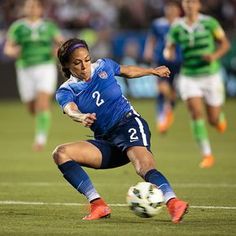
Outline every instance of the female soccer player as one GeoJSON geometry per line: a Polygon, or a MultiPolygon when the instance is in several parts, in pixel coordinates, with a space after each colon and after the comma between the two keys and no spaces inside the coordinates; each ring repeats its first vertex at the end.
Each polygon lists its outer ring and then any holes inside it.
{"type": "Polygon", "coordinates": [[[29,112],[36,117],[36,121],[35,138],[33,147],[36,151],[40,151],[46,143],[51,120],[50,107],[51,98],[56,89],[57,79],[57,70],[53,53],[55,45],[54,42],[58,44],[63,40],[56,25],[50,21],[42,18],[43,12],[43,8],[42,1],[38,0],[26,0],[24,6],[25,17],[14,22],[10,27],[8,33],[8,37],[4,49],[5,54],[16,59],[16,67],[18,88],[21,99],[26,105],[29,112]]]}
{"type": "Polygon", "coordinates": [[[224,132],[227,125],[223,112],[221,111],[221,107],[224,101],[224,88],[222,79],[220,75],[220,64],[218,60],[229,50],[229,43],[223,30],[216,19],[212,17],[200,14],[201,2],[200,0],[182,0],[182,5],[186,16],[182,18],[173,25],[170,30],[169,33],[167,45],[164,51],[165,57],[170,60],[175,57],[175,45],[181,45],[183,57],[183,62],[180,74],[179,83],[179,90],[181,98],[185,101],[192,120],[192,130],[195,138],[199,145],[203,158],[200,164],[200,168],[207,168],[212,167],[215,161],[211,148],[203,116],[203,106],[205,106],[209,124],[217,128],[218,132],[224,132]],[[216,47],[216,41],[218,44],[216,47]]]}
{"type": "Polygon", "coordinates": [[[62,84],[56,93],[56,98],[65,113],[73,120],[82,124],[83,126],[88,127],[94,132],[94,140],[78,141],[61,145],[57,147],[53,153],[53,157],[55,162],[67,181],[76,189],[81,193],[84,194],[90,203],[91,209],[91,213],[83,218],[85,220],[93,220],[105,217],[110,216],[111,210],[98,193],[94,187],[89,177],[81,167],[82,166],[98,169],[104,169],[117,167],[131,162],[134,166],[136,171],[143,179],[156,185],[162,190],[169,212],[174,223],[180,222],[188,207],[187,203],[176,198],[176,196],[167,180],[155,167],[154,158],[150,150],[150,133],[148,125],[144,119],[135,111],[127,99],[122,95],[120,87],[117,83],[115,76],[117,75],[129,78],[133,78],[150,74],[161,76],[169,76],[170,72],[168,68],[164,66],[156,68],[142,68],[134,66],[129,66],[119,65],[111,59],[100,59],[92,64],[88,47],[85,41],[78,39],[70,39],[61,46],[58,51],[58,57],[65,76],[69,80],[62,84]]]}

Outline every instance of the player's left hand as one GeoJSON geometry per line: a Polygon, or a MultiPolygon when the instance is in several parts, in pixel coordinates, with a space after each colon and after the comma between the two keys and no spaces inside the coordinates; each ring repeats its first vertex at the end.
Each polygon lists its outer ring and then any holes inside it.
{"type": "Polygon", "coordinates": [[[203,56],[203,60],[209,62],[211,62],[217,59],[215,58],[214,54],[206,54],[204,55],[203,56]]]}
{"type": "Polygon", "coordinates": [[[164,66],[159,66],[161,67],[156,67],[154,70],[153,74],[161,77],[169,77],[170,73],[171,73],[168,67],[164,66]]]}

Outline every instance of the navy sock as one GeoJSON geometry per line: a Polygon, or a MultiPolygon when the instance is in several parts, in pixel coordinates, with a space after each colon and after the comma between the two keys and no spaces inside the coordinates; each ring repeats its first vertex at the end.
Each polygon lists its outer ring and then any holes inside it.
{"type": "Polygon", "coordinates": [[[60,165],[58,165],[58,167],[63,174],[64,178],[78,191],[86,196],[89,201],[91,201],[97,198],[100,198],[99,194],[98,194],[93,185],[88,175],[87,174],[81,167],[77,162],[73,161],[68,161],[60,165]]]}
{"type": "Polygon", "coordinates": [[[145,176],[144,178],[145,180],[146,181],[156,185],[163,193],[165,202],[167,202],[172,198],[176,198],[176,196],[168,181],[160,172],[155,169],[151,169],[153,170],[148,171],[145,176]]]}
{"type": "Polygon", "coordinates": [[[163,114],[164,112],[164,105],[165,101],[164,96],[162,93],[159,93],[157,96],[157,109],[156,109],[158,114],[163,114]]]}

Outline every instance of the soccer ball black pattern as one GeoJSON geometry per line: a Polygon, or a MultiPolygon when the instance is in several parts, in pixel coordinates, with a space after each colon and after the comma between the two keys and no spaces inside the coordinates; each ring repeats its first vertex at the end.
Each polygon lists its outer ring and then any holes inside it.
{"type": "Polygon", "coordinates": [[[157,186],[148,182],[140,182],[134,186],[131,186],[128,191],[127,196],[127,202],[129,207],[134,213],[140,217],[147,218],[152,217],[158,214],[161,210],[164,204],[164,199],[163,194],[161,190],[157,188],[157,186]]]}

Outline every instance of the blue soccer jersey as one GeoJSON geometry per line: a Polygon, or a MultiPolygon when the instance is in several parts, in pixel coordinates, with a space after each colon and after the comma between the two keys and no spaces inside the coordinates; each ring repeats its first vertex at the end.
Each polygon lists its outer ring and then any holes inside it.
{"type": "Polygon", "coordinates": [[[132,109],[131,105],[128,101],[122,94],[121,89],[117,82],[115,78],[116,75],[120,75],[120,67],[117,63],[110,59],[100,59],[91,65],[91,69],[92,73],[90,80],[86,82],[82,81],[78,81],[76,78],[72,77],[60,86],[56,93],[56,99],[60,105],[63,109],[68,103],[73,102],[78,106],[79,110],[83,113],[96,113],[96,120],[92,126],[91,125],[91,130],[95,132],[96,135],[104,134],[111,129],[114,125],[118,123],[121,118],[128,112],[132,109]]]}
{"type": "Polygon", "coordinates": [[[170,24],[166,18],[162,17],[163,18],[159,18],[153,21],[149,34],[153,36],[154,36],[157,41],[156,47],[155,50],[155,61],[157,61],[159,65],[180,64],[182,60],[180,47],[177,46],[176,49],[176,57],[175,61],[171,61],[171,62],[166,60],[163,55],[163,51],[165,47],[167,34],[170,28],[170,24]]]}

